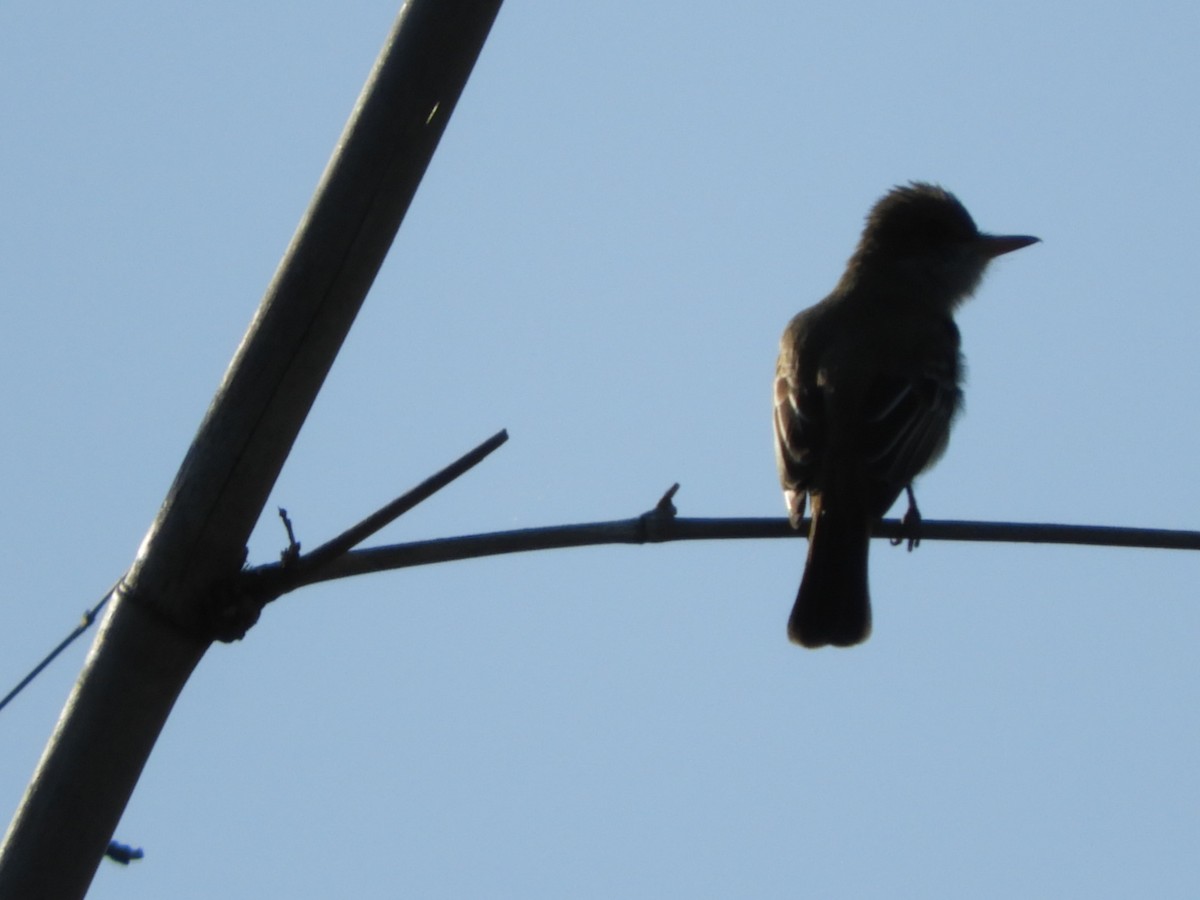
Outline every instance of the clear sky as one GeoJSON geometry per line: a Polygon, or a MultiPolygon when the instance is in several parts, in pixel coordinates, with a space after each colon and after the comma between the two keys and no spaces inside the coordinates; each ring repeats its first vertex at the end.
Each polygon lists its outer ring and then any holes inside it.
{"type": "MultiPolygon", "coordinates": [[[[1000,260],[959,319],[969,366],[966,409],[943,462],[917,484],[926,517],[1196,528],[1200,525],[1196,254],[1200,241],[1200,7],[1183,2],[840,3],[508,0],[383,270],[298,441],[249,548],[252,563],[273,560],[287,540],[272,511],[285,505],[309,549],[505,426],[512,438],[492,459],[379,535],[380,542],[636,516],[677,480],[682,516],[781,516],[768,404],[778,335],[791,315],[832,288],[872,202],[896,182],[934,180],[956,192],[985,230],[1039,234],[1044,243],[1000,260]]],[[[1196,556],[1182,552],[927,543],[912,555],[877,541],[871,560],[876,632],[862,648],[803,652],[783,632],[806,550],[801,539],[583,549],[426,567],[306,589],[273,605],[244,642],[214,647],[186,687],[115,837],[147,851],[135,866],[101,865],[92,898],[426,897],[1194,897],[1200,889],[1200,662],[1196,556]]],[[[304,208],[397,9],[397,0],[172,4],[120,0],[109,4],[8,3],[0,7],[0,384],[0,489],[6,582],[0,613],[0,689],[18,680],[129,564],[304,208]]],[[[0,716],[0,808],[14,809],[87,650],[82,640],[0,716]]]]}

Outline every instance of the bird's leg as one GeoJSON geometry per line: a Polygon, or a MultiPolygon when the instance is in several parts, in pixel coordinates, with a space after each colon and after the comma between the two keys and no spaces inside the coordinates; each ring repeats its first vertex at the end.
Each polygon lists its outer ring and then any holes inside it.
{"type": "Polygon", "coordinates": [[[908,502],[908,507],[901,519],[903,533],[901,537],[891,539],[890,542],[894,547],[906,542],[909,553],[920,544],[920,533],[921,515],[917,505],[911,483],[905,486],[908,502]]]}

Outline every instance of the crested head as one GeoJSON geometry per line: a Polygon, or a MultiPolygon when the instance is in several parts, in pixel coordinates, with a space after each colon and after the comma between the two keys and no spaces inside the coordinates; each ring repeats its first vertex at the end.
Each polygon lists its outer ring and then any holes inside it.
{"type": "Polygon", "coordinates": [[[981,233],[967,210],[954,195],[937,185],[920,182],[914,182],[893,189],[878,201],[869,213],[859,244],[849,264],[846,277],[857,283],[872,282],[872,289],[887,286],[889,295],[898,295],[949,310],[971,295],[981,279],[989,261],[997,255],[1034,242],[1036,238],[1018,237],[996,237],[981,233]]]}
{"type": "Polygon", "coordinates": [[[867,218],[862,241],[900,252],[917,252],[950,244],[969,242],[979,236],[979,231],[967,210],[955,196],[939,186],[927,183],[913,182],[908,185],[895,187],[875,204],[867,218]]]}

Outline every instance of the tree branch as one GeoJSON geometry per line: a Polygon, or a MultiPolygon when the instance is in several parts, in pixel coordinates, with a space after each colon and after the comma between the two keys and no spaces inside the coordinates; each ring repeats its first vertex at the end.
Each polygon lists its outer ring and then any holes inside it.
{"type": "MultiPolygon", "coordinates": [[[[350,551],[320,567],[288,579],[286,589],[262,598],[264,603],[296,588],[315,583],[402,568],[505,554],[596,545],[661,543],[679,541],[787,538],[806,537],[810,521],[806,518],[799,529],[792,529],[786,518],[676,518],[671,500],[677,485],[648,513],[628,519],[504,531],[429,540],[350,551]]],[[[920,540],[1061,544],[1147,548],[1200,550],[1200,531],[1031,523],[1000,523],[954,520],[921,520],[920,540]]],[[[872,532],[876,538],[907,538],[912,527],[895,518],[881,521],[872,532]]],[[[244,572],[248,582],[280,583],[281,564],[267,564],[244,572]]]]}
{"type": "MultiPolygon", "coordinates": [[[[328,579],[321,574],[359,544],[480,463],[508,440],[507,430],[502,430],[407,492],[309,553],[302,555],[286,510],[279,509],[288,534],[289,544],[282,554],[280,563],[245,570],[233,579],[222,600],[225,610],[217,610],[218,618],[235,623],[253,620],[265,604],[301,586],[328,579]]],[[[223,639],[240,639],[246,629],[234,626],[223,635],[223,639]]]]}
{"type": "Polygon", "coordinates": [[[346,531],[297,560],[297,568],[302,572],[311,572],[319,569],[344,554],[441,489],[477,465],[508,440],[507,430],[502,430],[486,441],[400,497],[380,509],[346,531]]]}

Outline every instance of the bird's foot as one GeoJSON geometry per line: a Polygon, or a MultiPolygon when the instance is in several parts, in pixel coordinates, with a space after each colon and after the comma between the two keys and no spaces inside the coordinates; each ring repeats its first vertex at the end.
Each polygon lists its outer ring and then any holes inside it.
{"type": "Polygon", "coordinates": [[[890,539],[891,546],[898,546],[903,543],[907,543],[907,550],[910,552],[920,544],[920,527],[922,517],[916,502],[914,493],[911,484],[905,487],[908,500],[908,507],[901,519],[901,523],[903,534],[899,537],[890,539]]]}

